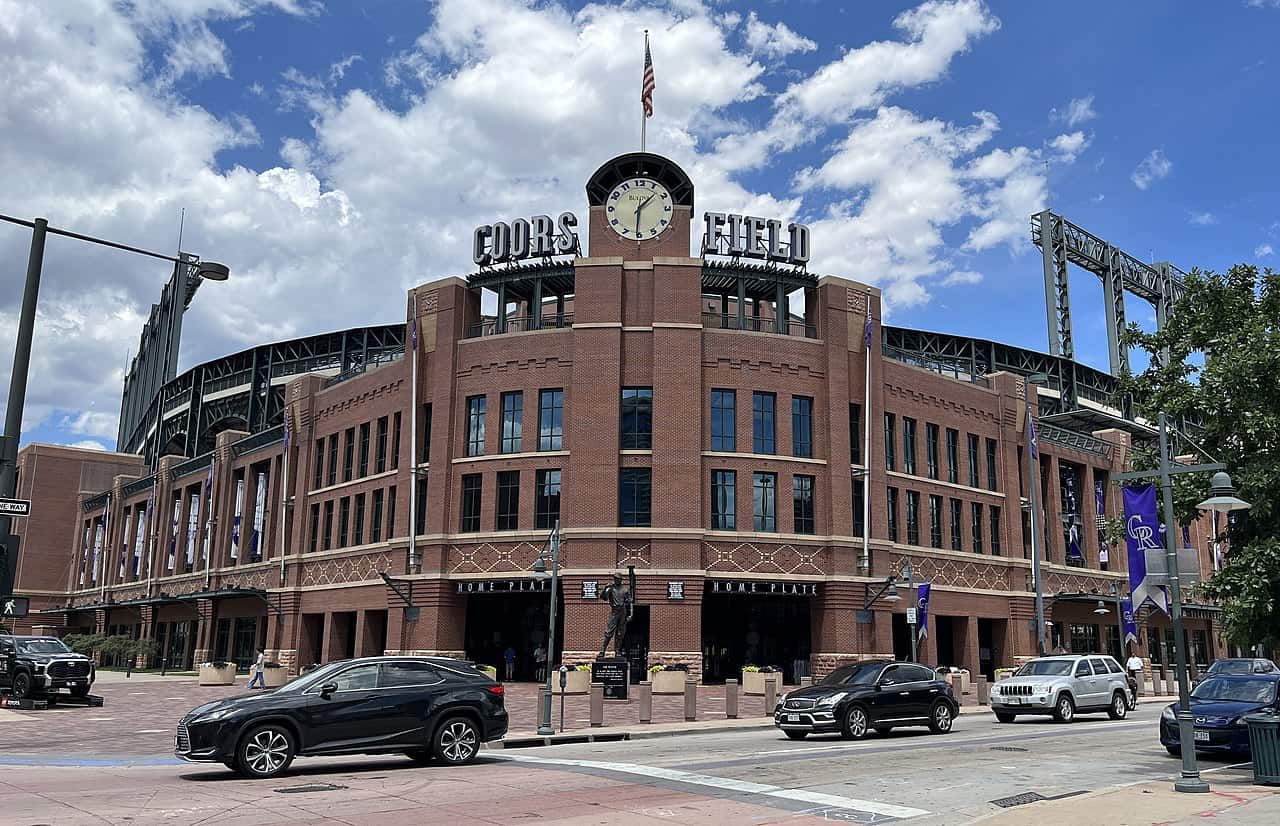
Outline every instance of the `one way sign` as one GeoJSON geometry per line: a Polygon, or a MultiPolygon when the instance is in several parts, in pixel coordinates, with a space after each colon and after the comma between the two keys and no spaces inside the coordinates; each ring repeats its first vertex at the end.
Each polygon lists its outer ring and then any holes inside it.
{"type": "Polygon", "coordinates": [[[5,597],[0,597],[0,617],[5,618],[18,618],[27,617],[29,610],[29,598],[20,596],[7,596],[5,597]]]}
{"type": "Polygon", "coordinates": [[[11,499],[4,498],[0,500],[0,515],[25,517],[30,515],[31,508],[31,504],[30,500],[11,499]]]}

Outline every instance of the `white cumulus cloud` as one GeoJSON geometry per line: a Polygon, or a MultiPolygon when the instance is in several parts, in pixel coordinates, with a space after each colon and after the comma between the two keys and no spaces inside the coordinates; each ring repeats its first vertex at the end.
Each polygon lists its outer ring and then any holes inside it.
{"type": "Polygon", "coordinates": [[[809,52],[817,48],[815,42],[798,34],[781,22],[771,25],[760,21],[756,12],[752,11],[748,16],[745,31],[745,41],[751,52],[769,59],[776,60],[797,52],[809,52]]]}
{"type": "Polygon", "coordinates": [[[1093,108],[1094,95],[1090,94],[1084,97],[1072,99],[1062,110],[1055,108],[1050,111],[1050,119],[1063,123],[1070,128],[1097,118],[1097,114],[1093,108]]]}
{"type": "Polygon", "coordinates": [[[1188,223],[1199,226],[1207,226],[1217,224],[1219,221],[1218,217],[1212,213],[1207,211],[1193,211],[1188,212],[1188,223]]]}
{"type": "Polygon", "coordinates": [[[1270,256],[1274,253],[1273,247],[1269,244],[1262,244],[1254,248],[1254,253],[1255,257],[1260,258],[1270,256]]]}
{"type": "Polygon", "coordinates": [[[1166,157],[1161,149],[1154,149],[1140,162],[1131,175],[1131,180],[1138,189],[1146,190],[1154,183],[1168,176],[1172,170],[1173,163],[1166,157]]]}

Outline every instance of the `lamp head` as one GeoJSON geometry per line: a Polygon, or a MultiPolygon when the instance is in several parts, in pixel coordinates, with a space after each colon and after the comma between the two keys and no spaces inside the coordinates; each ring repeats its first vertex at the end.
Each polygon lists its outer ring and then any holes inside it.
{"type": "Polygon", "coordinates": [[[1102,600],[1098,600],[1097,605],[1093,613],[1100,615],[1104,615],[1110,612],[1108,608],[1107,608],[1102,600]]]}
{"type": "Polygon", "coordinates": [[[534,574],[545,575],[547,572],[545,561],[543,556],[539,555],[536,559],[533,565],[532,570],[534,574]]]}
{"type": "Polygon", "coordinates": [[[229,266],[214,262],[202,261],[196,265],[197,275],[207,280],[216,281],[226,281],[229,276],[229,266]]]}
{"type": "Polygon", "coordinates": [[[892,603],[900,602],[901,598],[897,591],[897,584],[893,583],[889,588],[885,595],[882,598],[885,602],[892,603]]]}
{"type": "Polygon", "coordinates": [[[1198,504],[1197,508],[1201,510],[1210,510],[1225,513],[1233,511],[1250,509],[1251,505],[1235,496],[1235,488],[1229,475],[1225,472],[1218,472],[1213,475],[1210,485],[1210,497],[1198,504]]]}

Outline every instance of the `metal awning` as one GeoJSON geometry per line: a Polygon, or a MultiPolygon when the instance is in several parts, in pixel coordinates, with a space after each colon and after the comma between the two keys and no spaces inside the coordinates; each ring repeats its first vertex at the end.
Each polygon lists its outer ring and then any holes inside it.
{"type": "Polygon", "coordinates": [[[572,262],[548,260],[529,264],[506,265],[495,268],[486,268],[467,276],[468,287],[490,289],[496,291],[500,288],[505,288],[507,301],[533,301],[535,283],[541,281],[543,298],[559,295],[572,295],[575,289],[575,271],[572,262]]]}
{"type": "Polygon", "coordinates": [[[1085,407],[1079,407],[1072,410],[1040,417],[1041,421],[1050,423],[1066,429],[1084,433],[1091,433],[1098,430],[1115,429],[1125,431],[1144,441],[1156,438],[1158,432],[1150,427],[1103,411],[1085,407]]]}
{"type": "Polygon", "coordinates": [[[774,300],[780,283],[786,292],[817,287],[817,278],[806,271],[787,266],[748,263],[740,261],[705,261],[702,269],[701,284],[703,293],[737,295],[739,281],[744,282],[745,295],[751,299],[774,300]]]}

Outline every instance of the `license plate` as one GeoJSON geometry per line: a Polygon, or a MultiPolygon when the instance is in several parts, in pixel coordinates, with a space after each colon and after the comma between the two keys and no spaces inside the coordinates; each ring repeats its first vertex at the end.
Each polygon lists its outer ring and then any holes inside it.
{"type": "Polygon", "coordinates": [[[1004,699],[1006,703],[1012,705],[1018,705],[1022,704],[1022,699],[1019,697],[1008,697],[1004,699]]]}
{"type": "Polygon", "coordinates": [[[1194,738],[1195,742],[1210,742],[1210,732],[1198,730],[1194,732],[1194,738]]]}
{"type": "Polygon", "coordinates": [[[787,722],[800,722],[800,715],[796,714],[787,714],[786,717],[787,722]]]}

